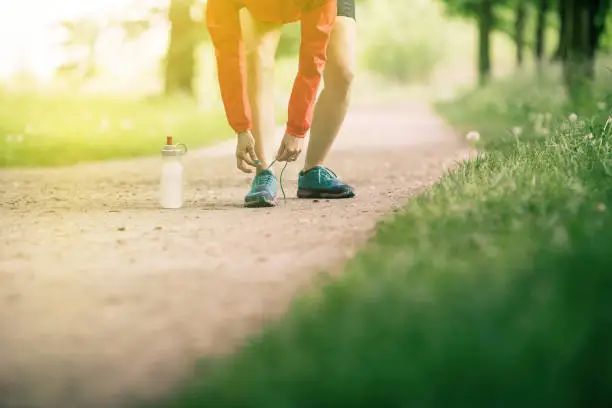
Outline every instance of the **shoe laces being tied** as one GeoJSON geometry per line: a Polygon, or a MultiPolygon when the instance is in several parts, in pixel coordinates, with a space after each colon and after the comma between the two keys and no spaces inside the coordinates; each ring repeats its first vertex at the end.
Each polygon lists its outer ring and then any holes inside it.
{"type": "MultiPolygon", "coordinates": [[[[257,180],[256,183],[257,186],[264,185],[271,181],[269,180],[274,178],[271,172],[269,172],[272,167],[277,161],[275,158],[267,168],[265,173],[260,174],[261,178],[266,177],[266,180],[257,180]]],[[[279,182],[284,201],[286,206],[286,194],[283,185],[283,175],[289,163],[285,161],[285,164],[281,171],[280,176],[279,182]]]]}

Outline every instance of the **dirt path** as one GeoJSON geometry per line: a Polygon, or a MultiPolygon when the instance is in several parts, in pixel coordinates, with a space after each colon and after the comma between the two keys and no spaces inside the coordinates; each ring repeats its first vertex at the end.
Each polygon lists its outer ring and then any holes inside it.
{"type": "MultiPolygon", "coordinates": [[[[468,154],[464,145],[425,104],[409,102],[399,105],[357,106],[352,110],[329,164],[342,178],[357,187],[358,199],[347,201],[301,201],[290,198],[286,204],[273,209],[247,210],[240,207],[250,179],[235,170],[231,143],[192,153],[187,160],[187,207],[178,211],[162,211],[156,207],[159,161],[153,158],[44,170],[0,171],[0,395],[9,407],[80,408],[117,408],[122,397],[153,395],[184,375],[198,355],[228,352],[246,335],[285,311],[293,297],[321,271],[339,267],[370,236],[377,220],[435,181],[446,167],[468,154]]],[[[286,169],[286,189],[290,197],[295,197],[298,163],[286,169]]]]}

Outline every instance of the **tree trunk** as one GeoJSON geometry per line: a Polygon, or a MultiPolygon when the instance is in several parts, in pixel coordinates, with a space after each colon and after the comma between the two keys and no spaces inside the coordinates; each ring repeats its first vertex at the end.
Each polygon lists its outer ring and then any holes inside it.
{"type": "Polygon", "coordinates": [[[549,0],[539,0],[537,6],[537,15],[535,47],[535,54],[538,67],[542,67],[541,66],[544,60],[545,46],[545,34],[547,26],[547,17],[549,6],[549,0]]]}
{"type": "Polygon", "coordinates": [[[559,0],[557,8],[558,8],[558,15],[560,27],[558,37],[558,46],[553,58],[556,61],[564,62],[567,56],[568,40],[568,12],[570,12],[573,4],[573,0],[559,0]]]}
{"type": "Polygon", "coordinates": [[[525,0],[519,0],[516,7],[515,24],[515,38],[516,52],[517,66],[522,67],[524,60],[525,31],[527,15],[527,8],[525,0]]]}
{"type": "Polygon", "coordinates": [[[612,1],[608,0],[594,0],[589,3],[589,8],[590,18],[592,22],[590,26],[591,31],[590,34],[590,50],[594,59],[595,53],[599,49],[601,38],[604,33],[606,28],[605,24],[607,15],[609,12],[612,1]]]}
{"type": "Polygon", "coordinates": [[[479,18],[479,56],[478,60],[479,72],[479,81],[481,86],[484,86],[489,81],[491,74],[491,48],[490,39],[492,28],[493,19],[492,10],[492,0],[481,0],[479,18]]]}
{"type": "Polygon", "coordinates": [[[197,38],[194,34],[194,23],[191,17],[191,7],[194,0],[171,0],[169,14],[169,18],[171,25],[169,45],[167,54],[165,76],[165,93],[168,95],[179,93],[186,94],[190,96],[194,95],[193,84],[195,69],[195,51],[197,44],[197,38]]]}
{"type": "Polygon", "coordinates": [[[594,78],[594,68],[595,56],[597,49],[598,40],[596,32],[593,28],[596,24],[597,10],[599,10],[599,0],[569,0],[571,7],[567,9],[567,29],[568,36],[567,49],[567,53],[564,65],[564,78],[570,96],[575,102],[590,97],[591,84],[594,78]]]}

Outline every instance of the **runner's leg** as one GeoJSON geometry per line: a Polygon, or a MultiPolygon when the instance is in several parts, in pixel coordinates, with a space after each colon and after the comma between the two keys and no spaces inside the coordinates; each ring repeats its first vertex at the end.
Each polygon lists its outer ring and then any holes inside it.
{"type": "Polygon", "coordinates": [[[350,94],[356,63],[357,30],[356,25],[354,0],[338,0],[338,15],[331,36],[330,43],[327,50],[327,62],[324,74],[324,86],[316,105],[307,153],[304,170],[308,170],[316,166],[323,164],[335,139],[338,135],[347,113],[350,100],[350,94]]]}
{"type": "Polygon", "coordinates": [[[247,84],[249,100],[251,106],[253,126],[252,131],[255,141],[255,150],[258,158],[262,164],[258,171],[267,168],[270,162],[266,156],[270,142],[274,140],[276,129],[276,122],[274,88],[275,56],[283,25],[272,23],[262,22],[255,19],[247,9],[243,8],[241,12],[241,22],[247,62],[247,84]]]}

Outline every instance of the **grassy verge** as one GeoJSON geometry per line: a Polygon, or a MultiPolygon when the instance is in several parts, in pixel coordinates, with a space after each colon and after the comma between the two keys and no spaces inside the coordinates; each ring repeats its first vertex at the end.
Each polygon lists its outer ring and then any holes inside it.
{"type": "Polygon", "coordinates": [[[165,142],[165,134],[172,134],[177,142],[182,142],[191,147],[203,146],[233,135],[222,111],[202,111],[190,101],[157,99],[143,100],[121,100],[104,97],[65,97],[53,95],[0,94],[0,167],[65,165],[89,161],[123,158],[157,154],[165,142]]]}
{"type": "Polygon", "coordinates": [[[403,212],[381,226],[374,240],[349,264],[345,275],[311,296],[298,301],[287,316],[256,337],[234,355],[218,361],[204,361],[194,382],[158,407],[251,407],[255,408],[316,407],[597,407],[612,406],[612,127],[601,100],[576,108],[565,103],[554,78],[536,84],[534,78],[515,78],[438,107],[458,128],[481,131],[480,147],[488,152],[457,169],[424,195],[409,203],[403,212]],[[579,116],[574,122],[567,118],[573,111],[579,116]]]}

